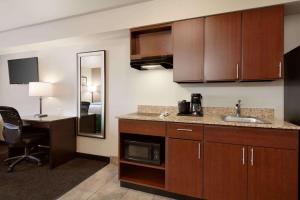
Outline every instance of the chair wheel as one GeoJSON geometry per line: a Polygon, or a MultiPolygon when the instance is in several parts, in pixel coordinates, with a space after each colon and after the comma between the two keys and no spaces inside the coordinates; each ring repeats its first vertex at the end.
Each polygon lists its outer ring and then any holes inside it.
{"type": "Polygon", "coordinates": [[[12,172],[13,170],[13,168],[9,167],[7,168],[7,172],[12,172]]]}

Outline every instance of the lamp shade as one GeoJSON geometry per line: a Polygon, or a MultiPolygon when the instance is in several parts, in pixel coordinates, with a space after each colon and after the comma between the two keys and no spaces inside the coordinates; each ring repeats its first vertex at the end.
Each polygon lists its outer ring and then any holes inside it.
{"type": "Polygon", "coordinates": [[[96,92],[97,90],[97,86],[93,85],[94,86],[88,86],[88,91],[91,92],[96,92]]]}
{"type": "Polygon", "coordinates": [[[53,95],[53,88],[51,83],[41,82],[30,82],[29,85],[29,96],[35,96],[44,97],[48,97],[53,95]]]}

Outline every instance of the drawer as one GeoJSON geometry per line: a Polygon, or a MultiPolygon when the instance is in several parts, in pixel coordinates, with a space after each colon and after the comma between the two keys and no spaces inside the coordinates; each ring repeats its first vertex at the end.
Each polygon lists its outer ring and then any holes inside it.
{"type": "Polygon", "coordinates": [[[120,119],[119,122],[119,132],[126,133],[138,134],[145,135],[161,136],[165,136],[166,134],[166,123],[164,122],[151,121],[139,120],[134,120],[120,119]]]}
{"type": "Polygon", "coordinates": [[[252,146],[271,147],[277,148],[296,149],[298,148],[298,135],[299,135],[298,131],[290,130],[273,129],[255,128],[234,127],[212,126],[205,126],[204,131],[204,140],[208,142],[215,142],[246,145],[252,146]]]}
{"type": "Polygon", "coordinates": [[[167,123],[167,135],[168,137],[184,139],[197,140],[202,140],[203,138],[203,125],[190,124],[180,123],[167,123]]]}

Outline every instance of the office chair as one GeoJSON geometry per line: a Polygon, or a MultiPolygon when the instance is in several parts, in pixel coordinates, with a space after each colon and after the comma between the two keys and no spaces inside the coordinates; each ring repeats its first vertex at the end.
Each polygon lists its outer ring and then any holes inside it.
{"type": "Polygon", "coordinates": [[[36,147],[41,142],[46,139],[48,139],[48,133],[47,129],[38,128],[34,128],[28,125],[24,125],[17,110],[11,107],[0,106],[0,114],[2,117],[4,123],[3,128],[3,136],[5,141],[8,145],[9,148],[24,147],[24,154],[19,156],[10,157],[3,161],[8,164],[11,161],[15,161],[9,165],[7,171],[12,172],[17,164],[25,160],[37,162],[38,166],[42,166],[41,160],[34,156],[46,152],[36,152],[31,154],[30,149],[32,147],[36,147]]]}
{"type": "Polygon", "coordinates": [[[89,105],[90,107],[90,102],[81,101],[81,103],[80,107],[81,113],[79,114],[84,115],[88,115],[89,105]]]}

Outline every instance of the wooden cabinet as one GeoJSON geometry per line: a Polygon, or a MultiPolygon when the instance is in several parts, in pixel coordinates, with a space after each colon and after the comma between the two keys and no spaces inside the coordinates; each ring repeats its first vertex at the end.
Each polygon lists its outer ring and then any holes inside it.
{"type": "Polygon", "coordinates": [[[290,131],[254,128],[239,128],[212,126],[206,126],[204,130],[204,179],[204,197],[208,199],[242,199],[257,200],[272,199],[276,200],[283,199],[289,199],[294,200],[298,199],[298,131],[290,131]]]}
{"type": "Polygon", "coordinates": [[[246,157],[247,150],[245,146],[241,145],[224,144],[220,143],[213,143],[209,142],[204,144],[204,185],[205,183],[204,191],[204,195],[205,199],[214,200],[224,199],[237,200],[247,199],[247,166],[246,162],[247,156],[246,157]]]}
{"type": "Polygon", "coordinates": [[[294,200],[298,200],[298,156],[299,132],[295,130],[290,130],[259,128],[238,127],[194,124],[190,123],[119,119],[119,175],[121,183],[126,183],[144,186],[161,191],[167,192],[171,195],[175,193],[181,195],[212,200],[226,199],[235,200],[263,200],[267,199],[278,200],[285,199],[294,200]],[[129,139],[148,142],[151,141],[158,141],[161,145],[162,159],[160,165],[156,165],[124,159],[124,141],[129,139]]]}
{"type": "Polygon", "coordinates": [[[242,12],[242,77],[241,77],[243,81],[266,80],[273,80],[282,78],[283,50],[283,15],[284,9],[282,5],[278,6],[275,6],[264,8],[250,10],[242,12]]]}
{"type": "Polygon", "coordinates": [[[201,147],[201,142],[199,141],[178,139],[172,138],[167,138],[167,175],[166,173],[167,180],[167,190],[175,193],[195,197],[200,198],[202,195],[202,191],[203,187],[202,183],[203,175],[203,169],[202,165],[203,163],[201,147]]]}
{"type": "Polygon", "coordinates": [[[131,48],[131,59],[141,59],[139,58],[158,56],[172,55],[172,47],[171,28],[171,24],[158,24],[160,25],[156,25],[144,27],[134,28],[130,30],[131,34],[131,42],[130,40],[131,48]]]}
{"type": "Polygon", "coordinates": [[[182,123],[167,123],[167,135],[168,137],[184,139],[197,140],[203,140],[203,125],[190,124],[182,123]]]}
{"type": "Polygon", "coordinates": [[[173,78],[174,82],[203,82],[203,68],[204,46],[204,18],[198,18],[196,19],[186,20],[182,21],[174,22],[172,27],[173,47],[173,78]]]}
{"type": "Polygon", "coordinates": [[[239,79],[239,70],[241,62],[241,12],[236,12],[232,13],[224,14],[214,16],[210,16],[205,18],[205,43],[204,72],[204,77],[205,81],[233,81],[239,79]]]}
{"type": "Polygon", "coordinates": [[[296,150],[282,149],[269,148],[257,147],[249,147],[248,150],[248,200],[266,200],[264,199],[280,200],[285,199],[294,200],[298,199],[297,192],[298,194],[298,186],[297,188],[298,172],[298,156],[296,150]]]}

